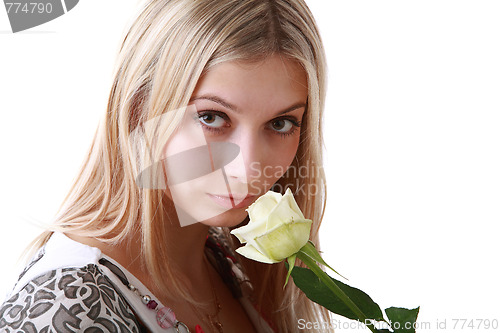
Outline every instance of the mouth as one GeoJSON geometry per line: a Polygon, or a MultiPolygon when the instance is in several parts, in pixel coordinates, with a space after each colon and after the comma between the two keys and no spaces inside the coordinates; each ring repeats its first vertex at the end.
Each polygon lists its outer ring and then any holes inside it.
{"type": "Polygon", "coordinates": [[[227,209],[248,207],[258,196],[252,195],[241,196],[235,195],[225,195],[213,194],[207,193],[210,198],[216,203],[221,206],[227,209]]]}

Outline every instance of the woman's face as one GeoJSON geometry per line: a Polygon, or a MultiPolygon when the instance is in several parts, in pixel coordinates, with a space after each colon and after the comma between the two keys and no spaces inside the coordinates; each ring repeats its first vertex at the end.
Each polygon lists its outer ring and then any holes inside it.
{"type": "Polygon", "coordinates": [[[306,106],[308,91],[305,71],[296,63],[274,55],[260,62],[254,63],[229,62],[218,64],[200,78],[180,126],[165,145],[164,164],[167,177],[167,194],[174,202],[181,226],[199,222],[213,226],[236,226],[246,217],[245,209],[272,186],[285,172],[294,159],[300,140],[300,127],[306,106]]]}

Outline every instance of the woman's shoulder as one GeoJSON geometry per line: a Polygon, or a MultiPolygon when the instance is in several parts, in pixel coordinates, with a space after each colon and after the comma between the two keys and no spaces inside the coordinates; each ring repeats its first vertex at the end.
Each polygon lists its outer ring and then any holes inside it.
{"type": "Polygon", "coordinates": [[[71,240],[63,234],[54,233],[46,243],[25,267],[11,293],[0,307],[0,332],[41,332],[82,331],[125,332],[140,332],[142,329],[130,305],[120,289],[113,282],[105,268],[99,264],[103,254],[97,249],[87,246],[71,240]]]}
{"type": "Polygon", "coordinates": [[[21,289],[10,296],[0,307],[0,330],[7,332],[21,330],[27,332],[74,331],[84,331],[88,329],[106,332],[140,332],[140,327],[131,309],[123,297],[114,287],[105,274],[93,263],[82,267],[60,268],[51,270],[28,281],[21,289]]]}

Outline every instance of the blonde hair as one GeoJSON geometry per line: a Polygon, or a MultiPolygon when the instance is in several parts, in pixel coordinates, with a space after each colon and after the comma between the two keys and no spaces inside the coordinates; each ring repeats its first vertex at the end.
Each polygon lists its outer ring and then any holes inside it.
{"type": "MultiPolygon", "coordinates": [[[[109,243],[119,242],[132,232],[139,230],[142,234],[142,248],[146,265],[158,286],[172,293],[176,292],[188,301],[195,302],[164,257],[166,228],[169,218],[166,214],[157,213],[164,211],[164,190],[143,188],[136,184],[137,174],[154,161],[161,161],[161,149],[182,118],[182,112],[166,112],[186,107],[200,77],[214,65],[228,61],[258,61],[275,54],[299,63],[307,75],[309,93],[307,107],[301,129],[301,141],[292,169],[311,164],[315,171],[296,177],[289,172],[276,183],[283,190],[291,185],[305,189],[305,193],[297,190],[296,199],[305,216],[314,221],[310,240],[319,245],[318,232],[326,201],[326,186],[322,168],[322,116],[324,105],[326,82],[326,66],[323,46],[312,14],[303,0],[152,0],[147,3],[130,28],[121,47],[107,109],[99,125],[84,163],[61,207],[51,229],[93,237],[109,243]],[[146,123],[162,116],[161,128],[148,129],[146,123]],[[170,286],[163,286],[167,280],[170,286]]],[[[257,290],[257,301],[264,311],[272,309],[267,315],[280,332],[298,332],[297,320],[302,318],[311,321],[327,321],[328,312],[307,299],[292,283],[282,290],[285,274],[284,265],[268,265],[241,259],[257,290]]],[[[50,230],[40,236],[35,246],[40,248],[51,235],[50,230]]]]}

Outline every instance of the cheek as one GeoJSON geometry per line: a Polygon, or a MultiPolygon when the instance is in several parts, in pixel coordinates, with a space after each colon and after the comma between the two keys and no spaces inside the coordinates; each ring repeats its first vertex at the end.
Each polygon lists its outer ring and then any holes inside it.
{"type": "Polygon", "coordinates": [[[185,152],[197,147],[206,145],[207,142],[203,133],[200,127],[191,124],[187,124],[191,126],[184,126],[175,132],[168,140],[163,150],[163,156],[168,158],[170,156],[176,155],[180,153],[185,152]]]}
{"type": "Polygon", "coordinates": [[[287,168],[291,165],[296,155],[300,140],[300,137],[301,136],[297,135],[290,139],[290,141],[285,144],[281,145],[281,158],[283,165],[287,168]]]}
{"type": "Polygon", "coordinates": [[[268,183],[270,182],[274,183],[286,172],[288,168],[292,163],[296,155],[296,154],[300,140],[300,136],[297,135],[291,138],[284,140],[280,138],[274,145],[273,149],[271,149],[271,153],[269,153],[263,165],[262,175],[268,183]]]}

